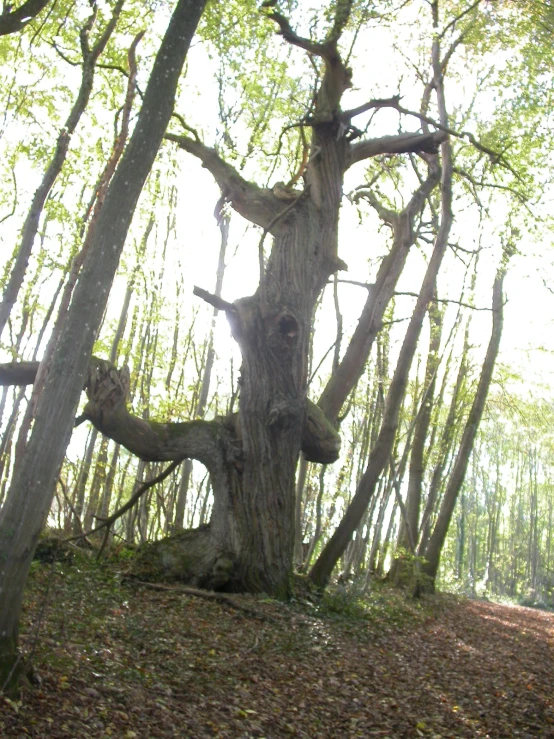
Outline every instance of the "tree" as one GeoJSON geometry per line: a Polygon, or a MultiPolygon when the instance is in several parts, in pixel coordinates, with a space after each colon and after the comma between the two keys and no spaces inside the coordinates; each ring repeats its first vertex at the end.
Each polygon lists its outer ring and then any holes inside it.
{"type": "Polygon", "coordinates": [[[89,362],[89,358],[137,201],[157,153],[170,118],[180,73],[193,35],[204,6],[203,0],[180,0],[176,6],[153,67],[136,127],[107,194],[62,331],[52,356],[52,365],[36,410],[35,423],[22,460],[15,473],[0,519],[0,586],[3,596],[3,606],[0,618],[0,683],[8,689],[18,684],[21,662],[17,650],[18,623],[24,585],[37,541],[50,507],[56,481],[67,445],[89,362]]]}
{"type": "MultiPolygon", "coordinates": [[[[323,62],[312,111],[298,124],[312,133],[304,167],[305,188],[297,191],[291,185],[264,189],[246,180],[216,153],[197,138],[167,133],[167,138],[200,160],[213,175],[226,198],[239,213],[273,236],[273,245],[266,264],[260,243],[260,285],[256,294],[231,304],[200,291],[196,293],[226,311],[243,356],[239,418],[227,419],[222,423],[158,424],[133,417],[125,408],[128,381],[124,373],[117,373],[109,363],[93,363],[87,383],[89,399],[84,415],[101,431],[146,460],[197,458],[209,469],[215,502],[210,525],[180,539],[176,565],[186,561],[186,571],[180,574],[203,585],[224,584],[228,587],[286,595],[289,591],[292,560],[295,467],[300,447],[308,460],[327,463],[337,459],[340,439],[320,409],[310,403],[306,409],[308,341],[315,303],[329,276],[343,266],[338,256],[338,225],[344,173],[352,165],[377,154],[415,152],[434,154],[446,135],[441,131],[410,133],[353,142],[352,118],[384,103],[378,100],[351,111],[340,111],[341,94],[350,86],[351,73],[341,58],[338,43],[351,14],[351,2],[340,2],[323,42],[316,42],[295,34],[285,16],[270,8],[266,15],[278,26],[281,37],[323,62]]],[[[372,329],[374,333],[387,302],[383,298],[372,329]]],[[[437,181],[434,174],[415,200],[437,181]]]]}
{"type": "Polygon", "coordinates": [[[483,364],[476,393],[464,429],[461,441],[432,533],[423,553],[424,559],[422,570],[427,579],[425,586],[433,590],[438,571],[442,551],[456,502],[462,486],[490,386],[494,368],[500,345],[503,321],[503,312],[502,308],[503,296],[502,288],[507,262],[510,256],[508,251],[505,263],[501,267],[496,277],[493,289],[493,323],[491,336],[483,364]]]}
{"type": "MultiPolygon", "coordinates": [[[[69,343],[70,315],[58,344],[79,367],[72,375],[71,413],[75,410],[81,381],[89,398],[80,420],[90,420],[98,430],[146,462],[172,462],[169,471],[184,459],[197,459],[208,468],[214,501],[210,523],[144,549],[144,558],[166,574],[206,587],[269,593],[283,597],[289,594],[293,560],[296,463],[301,450],[306,460],[328,465],[338,458],[341,440],[336,427],[342,407],[362,374],[410,248],[426,232],[422,213],[437,221],[437,202],[428,203],[440,180],[440,219],[433,233],[433,251],[409,326],[389,395],[383,423],[353,515],[342,525],[312,572],[312,579],[323,586],[363,518],[381,472],[390,461],[413,358],[445,253],[452,219],[452,140],[470,141],[483,158],[503,159],[473,136],[453,130],[445,113],[443,79],[453,52],[463,40],[465,28],[441,57],[438,39],[434,45],[430,79],[425,78],[421,113],[412,113],[401,106],[399,97],[370,100],[352,110],[341,110],[342,96],[350,86],[352,74],[341,48],[346,32],[367,19],[359,6],[348,0],[340,0],[317,21],[325,28],[320,41],[300,35],[273,3],[267,3],[257,23],[276,28],[286,45],[308,55],[314,70],[314,86],[303,114],[287,126],[300,132],[300,164],[288,182],[265,187],[248,180],[240,167],[231,166],[232,158],[207,145],[180,115],[181,130],[168,132],[165,140],[188,156],[196,157],[213,177],[227,201],[242,217],[262,230],[258,247],[259,285],[254,294],[231,303],[198,287],[195,294],[226,314],[242,356],[239,411],[210,421],[197,419],[188,423],[156,422],[133,413],[128,408],[129,373],[100,358],[90,361],[91,340],[69,343]],[[371,206],[393,231],[393,246],[379,269],[354,335],[317,405],[307,398],[310,337],[316,303],[331,275],[345,267],[338,254],[339,219],[345,175],[352,166],[380,156],[379,170],[364,189],[371,206]],[[358,116],[387,108],[399,115],[418,118],[420,129],[369,139],[352,123],[358,116]],[[399,207],[375,187],[384,171],[394,179],[405,163],[413,185],[399,207]],[[431,99],[440,117],[436,122],[429,114],[431,99]]],[[[87,256],[72,306],[98,280],[105,286],[111,282],[87,256]]],[[[476,4],[463,8],[438,34],[438,6],[434,2],[435,38],[470,23],[476,4]]],[[[96,233],[115,216],[108,196],[96,233]]],[[[38,451],[36,436],[41,408],[27,450],[38,451]]],[[[50,377],[55,378],[62,368],[53,361],[50,377]]],[[[15,367],[3,367],[4,377],[18,373],[15,367]]],[[[265,149],[255,136],[250,143],[265,149]]],[[[94,301],[96,326],[101,321],[94,301]]],[[[118,262],[109,256],[110,270],[118,262]]]]}
{"type": "Polygon", "coordinates": [[[15,9],[10,5],[6,4],[4,5],[2,14],[0,14],[0,36],[15,33],[21,30],[43,10],[48,4],[50,0],[28,0],[15,9]]]}

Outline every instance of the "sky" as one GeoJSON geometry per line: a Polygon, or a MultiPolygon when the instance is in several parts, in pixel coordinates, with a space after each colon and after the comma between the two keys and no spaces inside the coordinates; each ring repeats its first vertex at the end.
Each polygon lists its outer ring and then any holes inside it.
{"type": "MultiPolygon", "coordinates": [[[[536,392],[541,383],[546,386],[541,392],[549,393],[552,380],[552,312],[554,296],[546,286],[554,284],[551,236],[545,229],[542,239],[522,233],[519,256],[514,259],[505,284],[507,299],[501,361],[522,374],[525,380],[524,392],[536,392]]],[[[184,312],[201,302],[191,294],[195,284],[210,291],[214,288],[219,236],[212,210],[220,194],[210,175],[190,154],[174,153],[174,180],[179,190],[175,234],[171,236],[166,273],[168,284],[168,323],[172,319],[169,303],[173,288],[171,281],[177,274],[183,282],[184,312]]],[[[344,108],[353,107],[371,98],[392,96],[402,89],[404,107],[418,109],[420,90],[409,82],[408,68],[401,44],[419,44],[418,29],[413,20],[393,29],[401,38],[393,40],[393,30],[380,25],[357,41],[353,88],[345,95],[344,108]],[[398,51],[389,53],[395,43],[398,51]]],[[[345,198],[342,212],[340,254],[350,269],[339,277],[370,282],[379,258],[387,252],[389,233],[365,207],[364,223],[360,225],[358,209],[345,198]]],[[[215,64],[203,45],[194,43],[189,56],[187,78],[175,109],[194,121],[204,121],[205,142],[211,146],[217,139],[217,92],[213,79],[215,64]]],[[[229,302],[255,291],[258,277],[257,250],[259,231],[234,216],[223,295],[229,302]]],[[[505,215],[502,204],[495,204],[484,236],[488,237],[479,266],[479,277],[474,300],[476,305],[487,308],[499,251],[499,235],[505,215]]],[[[1,223],[0,271],[7,263],[26,206],[41,173],[22,162],[17,167],[20,195],[16,216],[1,223]]],[[[353,330],[365,298],[365,289],[342,284],[339,291],[346,332],[353,330]]],[[[479,237],[475,215],[464,209],[457,212],[453,238],[468,246],[474,245],[479,237]]],[[[96,123],[84,125],[74,138],[78,141],[105,139],[111,118],[99,105],[94,110],[96,123]]],[[[414,248],[398,290],[416,291],[425,265],[425,255],[414,248]]],[[[220,316],[217,329],[217,349],[221,357],[239,357],[224,317],[220,316]]],[[[377,136],[396,131],[398,113],[386,110],[374,118],[368,135],[377,136]]],[[[478,311],[473,320],[474,343],[483,353],[490,330],[490,313],[478,311]]],[[[466,73],[448,88],[449,99],[459,105],[460,96],[470,95],[475,75],[466,73]]],[[[127,280],[122,273],[117,279],[110,299],[109,316],[117,316],[127,280]]],[[[443,276],[445,290],[461,283],[460,265],[450,258],[443,276]]],[[[346,194],[364,181],[364,165],[358,165],[348,173],[344,184],[346,194]]],[[[332,325],[335,319],[329,293],[318,319],[322,325],[332,325]]],[[[128,265],[133,261],[133,243],[141,236],[138,218],[123,261],[128,265]]],[[[18,137],[18,128],[10,127],[0,141],[6,152],[18,137]]],[[[50,225],[54,250],[63,246],[64,233],[50,225]]],[[[413,298],[398,298],[398,310],[410,314],[413,298]]],[[[207,331],[211,310],[200,305],[201,318],[207,331]]],[[[327,349],[327,338],[317,345],[313,364],[327,349]]],[[[53,141],[54,128],[41,124],[46,141],[53,141]]],[[[295,48],[290,62],[295,65],[305,53],[295,48]]],[[[400,323],[393,336],[399,346],[404,324],[400,323]]],[[[157,209],[158,225],[167,217],[163,205],[157,209]]],[[[30,84],[29,71],[21,70],[25,82],[30,84]]],[[[71,76],[76,70],[68,70],[67,84],[71,87],[71,76]]],[[[285,53],[277,40],[276,55],[285,53]]],[[[74,185],[69,198],[78,196],[74,185]]],[[[10,358],[4,348],[2,359],[10,358]]],[[[363,118],[355,123],[364,126],[363,118]]]]}

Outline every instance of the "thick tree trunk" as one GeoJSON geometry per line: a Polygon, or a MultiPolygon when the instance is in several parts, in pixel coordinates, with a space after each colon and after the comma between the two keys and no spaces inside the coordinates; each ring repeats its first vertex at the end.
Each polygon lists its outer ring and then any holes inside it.
{"type": "MultiPolygon", "coordinates": [[[[341,440],[322,410],[307,400],[307,366],[309,335],[315,302],[331,274],[344,266],[337,254],[337,238],[344,172],[353,163],[378,154],[423,151],[434,154],[445,133],[403,134],[351,145],[348,130],[355,111],[340,113],[341,95],[350,84],[350,71],[341,60],[336,44],[348,19],[351,3],[338,3],[332,28],[321,44],[295,35],[286,19],[270,3],[264,12],[277,23],[285,40],[322,59],[323,75],[312,112],[304,123],[312,129],[311,150],[304,175],[307,187],[301,192],[286,186],[261,188],[248,181],[199,140],[168,134],[167,138],[198,158],[212,174],[235,211],[265,230],[259,246],[260,285],[255,295],[230,304],[209,295],[212,303],[225,309],[243,357],[239,416],[206,423],[165,424],[132,417],[124,407],[129,380],[107,363],[98,363],[89,376],[87,414],[98,429],[148,462],[196,458],[208,467],[215,500],[210,525],[143,550],[145,556],[163,563],[167,573],[211,587],[225,587],[286,596],[290,588],[294,539],[295,470],[300,449],[308,460],[325,463],[336,461],[341,440]],[[268,262],[264,263],[263,241],[268,233],[274,240],[268,262]]],[[[130,193],[116,206],[109,198],[125,178],[136,196],[136,172],[125,170],[125,156],[112,183],[93,245],[97,251],[86,263],[72,303],[84,314],[93,306],[94,318],[79,335],[74,321],[62,334],[51,376],[62,378],[61,360],[70,357],[69,375],[74,381],[69,399],[73,410],[77,401],[77,376],[83,379],[99,305],[105,303],[105,296],[91,295],[91,285],[107,284],[106,274],[115,271],[122,226],[120,216],[130,193]]],[[[140,116],[136,129],[142,148],[138,149],[133,135],[127,157],[143,166],[157,140],[140,116]]],[[[60,385],[52,382],[48,398],[59,402],[60,385]]],[[[52,405],[45,402],[38,409],[48,419],[54,416],[52,405]]],[[[380,302],[372,312],[372,332],[384,306],[380,302]]],[[[28,452],[39,453],[38,436],[33,432],[28,452]]],[[[431,178],[420,190],[421,202],[434,185],[431,178]]],[[[165,85],[157,81],[161,96],[155,101],[162,108],[168,105],[162,94],[165,85]]],[[[188,1],[190,19],[203,4],[188,1]]],[[[358,351],[355,371],[361,373],[365,359],[358,351]]],[[[48,425],[38,411],[35,431],[48,425]]],[[[378,300],[385,300],[394,283],[389,281],[378,300]]],[[[181,0],[175,12],[179,15],[188,4],[181,0]]],[[[149,84],[143,109],[154,93],[149,84]]],[[[343,401],[335,394],[334,403],[339,409],[343,401]]],[[[28,471],[36,481],[36,471],[31,464],[28,471]]],[[[360,337],[364,350],[368,344],[366,337],[360,337]]]]}
{"type": "Polygon", "coordinates": [[[278,226],[274,247],[257,296],[237,302],[237,321],[234,332],[241,349],[243,361],[241,373],[240,429],[244,459],[237,515],[242,545],[237,570],[239,578],[250,591],[265,591],[284,596],[289,592],[294,544],[295,471],[306,419],[307,364],[310,329],[315,302],[330,273],[337,267],[336,248],[343,165],[340,148],[331,131],[325,126],[316,137],[327,155],[320,160],[325,170],[325,189],[320,192],[322,202],[318,208],[310,201],[299,202],[284,222],[278,226]]]}

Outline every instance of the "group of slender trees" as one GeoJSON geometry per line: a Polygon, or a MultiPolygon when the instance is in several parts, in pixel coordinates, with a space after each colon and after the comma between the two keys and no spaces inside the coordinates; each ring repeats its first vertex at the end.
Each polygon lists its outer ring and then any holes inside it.
{"type": "MultiPolygon", "coordinates": [[[[10,64],[2,82],[6,160],[2,201],[8,253],[2,280],[0,441],[0,684],[16,687],[22,667],[17,635],[23,588],[39,535],[46,524],[84,543],[139,542],[153,572],[210,588],[289,595],[294,569],[304,571],[317,588],[325,588],[337,566],[355,578],[382,575],[417,592],[434,589],[442,553],[454,558],[459,579],[498,583],[505,546],[521,547],[517,534],[503,537],[506,500],[502,452],[497,450],[495,493],[489,487],[496,453],[479,431],[498,355],[503,321],[503,281],[518,244],[523,211],[534,192],[522,126],[536,127],[541,112],[530,104],[514,111],[500,76],[490,72],[490,58],[501,49],[508,60],[529,56],[526,96],[542,85],[543,68],[531,64],[545,31],[502,4],[443,2],[395,4],[339,0],[316,12],[290,4],[185,0],[163,5],[120,0],[110,4],[29,2],[0,16],[1,51],[10,64]],[[193,229],[194,207],[186,203],[180,181],[197,177],[196,160],[211,177],[218,258],[194,243],[184,252],[179,229],[193,229]],[[236,257],[257,283],[250,296],[229,300],[228,264],[236,257]],[[213,280],[187,296],[184,278],[192,263],[213,258],[213,280]],[[375,45],[389,50],[399,76],[363,80],[369,66],[379,66],[375,45]],[[490,509],[485,556],[477,534],[480,489],[490,509]],[[88,429],[79,460],[65,454],[74,426],[88,429]],[[224,313],[238,351],[217,346],[224,313]],[[480,94],[499,96],[493,112],[480,110],[480,94]],[[33,191],[18,194],[22,175],[37,183],[33,191]],[[357,260],[367,272],[349,270],[345,258],[357,260]],[[506,41],[516,27],[520,44],[506,41]],[[453,548],[451,521],[458,526],[453,548]]],[[[529,470],[530,511],[529,588],[546,587],[551,552],[543,536],[547,479],[535,447],[515,478],[529,470]]],[[[513,596],[523,581],[514,566],[513,596]]]]}

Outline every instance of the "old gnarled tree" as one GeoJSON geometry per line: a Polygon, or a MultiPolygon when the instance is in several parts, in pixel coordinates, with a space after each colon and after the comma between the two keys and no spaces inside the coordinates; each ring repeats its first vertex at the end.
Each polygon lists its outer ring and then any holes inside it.
{"type": "MultiPolygon", "coordinates": [[[[294,541],[295,473],[300,450],[312,461],[329,464],[339,456],[340,439],[334,427],[340,409],[360,375],[409,250],[415,239],[413,223],[440,177],[437,152],[447,134],[437,129],[364,140],[352,126],[353,117],[373,108],[397,104],[397,99],[372,101],[352,111],[341,110],[341,97],[351,83],[352,72],[343,62],[338,45],[351,11],[350,1],[337,2],[335,15],[325,39],[319,42],[296,35],[285,17],[270,8],[264,11],[287,42],[322,60],[321,77],[310,114],[297,123],[311,135],[303,188],[263,188],[245,179],[214,150],[195,137],[169,132],[165,138],[188,154],[197,157],[214,178],[228,203],[241,215],[274,238],[267,262],[260,256],[260,283],[255,295],[219,305],[225,309],[242,356],[240,405],[237,417],[187,423],[157,423],[133,417],[126,408],[126,375],[105,361],[93,361],[88,369],[86,417],[102,432],[148,461],[199,459],[209,470],[215,499],[210,524],[150,546],[148,556],[169,575],[206,586],[286,596],[290,590],[294,541]],[[315,304],[330,276],[345,266],[338,255],[338,229],[344,174],[352,165],[382,154],[419,153],[427,164],[428,176],[394,223],[395,240],[389,256],[384,262],[339,371],[317,405],[307,400],[309,339],[315,304]]],[[[27,367],[27,381],[33,371],[27,367]]]]}

